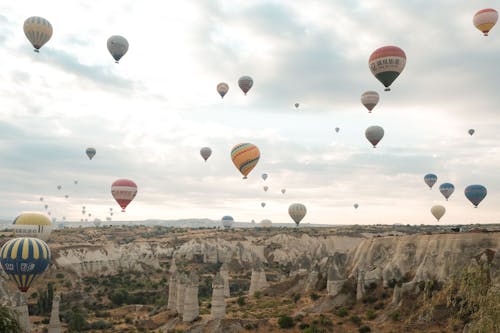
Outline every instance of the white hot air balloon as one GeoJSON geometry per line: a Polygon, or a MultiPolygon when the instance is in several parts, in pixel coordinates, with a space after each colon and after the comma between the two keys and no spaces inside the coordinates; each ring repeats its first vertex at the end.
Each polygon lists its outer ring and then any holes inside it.
{"type": "Polygon", "coordinates": [[[115,64],[116,62],[118,64],[120,59],[127,53],[129,46],[128,40],[123,37],[118,35],[115,35],[108,38],[107,42],[107,46],[108,50],[112,56],[115,60],[115,64]]]}
{"type": "Polygon", "coordinates": [[[301,221],[305,216],[307,212],[306,206],[300,203],[294,203],[289,206],[289,207],[288,211],[290,216],[294,221],[295,222],[297,227],[301,221]]]}
{"type": "Polygon", "coordinates": [[[365,134],[365,135],[367,139],[373,146],[373,148],[376,148],[376,146],[384,136],[384,130],[382,127],[378,126],[371,126],[366,129],[365,134]]]}
{"type": "Polygon", "coordinates": [[[445,213],[446,211],[445,207],[441,205],[436,205],[432,207],[431,210],[432,215],[439,221],[445,213]]]}
{"type": "Polygon", "coordinates": [[[377,104],[379,100],[379,94],[375,91],[365,91],[361,96],[361,101],[364,106],[368,109],[369,113],[371,113],[373,109],[377,104]]]}

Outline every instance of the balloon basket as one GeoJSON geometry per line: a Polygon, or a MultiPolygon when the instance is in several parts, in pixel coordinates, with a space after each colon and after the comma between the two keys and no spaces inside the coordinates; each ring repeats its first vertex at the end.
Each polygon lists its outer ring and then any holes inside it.
{"type": "Polygon", "coordinates": [[[39,53],[39,50],[38,49],[34,49],[35,54],[36,53],[39,53]]]}

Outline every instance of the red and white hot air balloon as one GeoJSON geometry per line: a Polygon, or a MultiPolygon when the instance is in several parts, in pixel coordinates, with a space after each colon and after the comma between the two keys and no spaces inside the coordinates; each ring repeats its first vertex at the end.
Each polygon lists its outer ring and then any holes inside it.
{"type": "Polygon", "coordinates": [[[125,209],[129,204],[135,197],[137,193],[137,185],[132,180],[126,179],[119,179],[112,183],[111,187],[111,191],[112,195],[122,209],[122,212],[125,212],[125,209]]]}
{"type": "Polygon", "coordinates": [[[488,36],[488,32],[494,27],[498,19],[498,14],[496,10],[489,8],[483,9],[479,11],[474,15],[473,19],[473,23],[476,28],[482,32],[484,36],[488,36]]]}

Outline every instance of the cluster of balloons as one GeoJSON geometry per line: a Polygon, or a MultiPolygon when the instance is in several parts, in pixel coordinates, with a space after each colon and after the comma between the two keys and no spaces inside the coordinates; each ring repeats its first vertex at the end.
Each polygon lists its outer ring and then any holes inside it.
{"type": "MultiPolygon", "coordinates": [[[[241,76],[238,81],[238,85],[245,95],[246,95],[253,85],[253,79],[249,76],[241,76]]],[[[220,82],[216,87],[217,92],[218,92],[222,99],[226,95],[229,89],[229,85],[228,84],[224,82],[220,82]]]]}

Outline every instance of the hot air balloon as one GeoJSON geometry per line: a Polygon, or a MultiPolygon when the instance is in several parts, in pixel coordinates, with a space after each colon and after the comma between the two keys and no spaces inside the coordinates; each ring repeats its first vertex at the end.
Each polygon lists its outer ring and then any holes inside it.
{"type": "Polygon", "coordinates": [[[111,188],[111,193],[114,198],[120,206],[122,208],[122,212],[125,212],[125,209],[128,205],[135,197],[137,193],[137,186],[132,180],[124,179],[119,179],[112,183],[111,188]]]}
{"type": "Polygon", "coordinates": [[[467,199],[477,208],[477,207],[481,201],[485,198],[487,194],[487,190],[484,186],[480,185],[470,185],[465,188],[464,193],[467,199]]]}
{"type": "Polygon", "coordinates": [[[498,19],[498,14],[496,10],[489,8],[483,9],[479,11],[474,15],[473,19],[473,23],[476,28],[482,32],[484,36],[488,36],[488,32],[494,27],[498,19]]]}
{"type": "Polygon", "coordinates": [[[281,189],[281,193],[284,194],[285,194],[286,190],[287,189],[282,188],[284,189],[281,189]]]}
{"type": "Polygon", "coordinates": [[[211,156],[212,152],[211,148],[207,147],[204,147],[200,149],[200,154],[205,161],[205,163],[210,156],[211,156]]]}
{"type": "Polygon", "coordinates": [[[434,174],[428,174],[424,176],[424,182],[428,185],[431,190],[434,184],[435,184],[437,180],[437,176],[434,174]]]}
{"type": "Polygon", "coordinates": [[[90,213],[88,213],[88,217],[91,217],[93,215],[90,213]]]}
{"type": "Polygon", "coordinates": [[[46,204],[45,203],[44,207],[47,211],[48,208],[48,205],[46,204]]]}
{"type": "Polygon", "coordinates": [[[61,190],[62,186],[63,185],[57,185],[57,189],[60,190],[61,190]]]}
{"type": "Polygon", "coordinates": [[[42,201],[45,199],[42,197],[41,196],[39,200],[42,201]]]}
{"type": "Polygon", "coordinates": [[[340,128],[338,127],[335,128],[336,133],[338,133],[340,130],[340,128]]]}
{"type": "Polygon", "coordinates": [[[444,206],[440,205],[436,205],[432,207],[430,211],[431,211],[432,215],[439,221],[441,217],[445,214],[446,210],[444,206]]]}
{"type": "Polygon", "coordinates": [[[238,83],[238,84],[240,88],[244,93],[246,95],[248,91],[252,88],[253,84],[253,79],[249,76],[243,76],[239,78],[238,83]]]}
{"type": "Polygon", "coordinates": [[[403,70],[406,63],[406,56],[403,50],[395,46],[384,46],[374,51],[369,58],[369,67],[373,75],[386,87],[384,91],[390,91],[390,86],[403,70]]]}
{"type": "Polygon", "coordinates": [[[109,37],[107,41],[107,46],[108,50],[114,59],[115,59],[115,63],[117,63],[118,64],[120,59],[127,53],[129,46],[128,41],[123,37],[118,35],[114,35],[114,36],[109,37]]]}
{"type": "Polygon", "coordinates": [[[13,228],[14,234],[18,237],[33,237],[41,239],[47,241],[53,229],[52,223],[50,219],[46,214],[37,212],[23,212],[14,219],[13,224],[13,228]]]}
{"type": "Polygon", "coordinates": [[[263,186],[264,191],[267,192],[269,187],[267,186],[263,186]]]}
{"type": "Polygon", "coordinates": [[[364,106],[368,109],[370,113],[377,104],[379,100],[379,94],[375,91],[365,91],[361,96],[361,101],[364,106]]]}
{"type": "Polygon", "coordinates": [[[96,227],[100,227],[100,226],[102,222],[100,219],[96,218],[93,222],[96,227]]]}
{"type": "Polygon", "coordinates": [[[64,217],[63,215],[62,220],[65,221],[66,219],[65,215],[64,217]]]}
{"type": "Polygon", "coordinates": [[[259,223],[259,226],[262,228],[271,228],[272,224],[272,221],[268,219],[265,219],[263,220],[259,223]]]}
{"type": "Polygon", "coordinates": [[[468,132],[471,136],[475,133],[475,130],[473,129],[469,129],[468,132]]]}
{"type": "Polygon", "coordinates": [[[353,204],[353,206],[356,210],[359,206],[358,203],[354,203],[356,204],[353,204]]]}
{"type": "Polygon", "coordinates": [[[306,206],[300,203],[294,203],[289,206],[288,212],[290,216],[294,221],[295,222],[297,227],[301,221],[305,216],[307,212],[306,206]]]}
{"type": "Polygon", "coordinates": [[[96,153],[96,149],[91,147],[90,147],[86,149],[86,154],[89,158],[91,161],[93,157],[94,157],[96,153]]]}
{"type": "Polygon", "coordinates": [[[77,185],[78,184],[78,180],[74,180],[74,184],[77,185]]]}
{"type": "Polygon", "coordinates": [[[65,197],[66,199],[69,198],[69,195],[66,194],[65,197]]]}
{"type": "Polygon", "coordinates": [[[23,28],[26,36],[33,46],[34,47],[34,51],[38,53],[40,48],[49,41],[53,33],[53,29],[49,21],[41,17],[34,16],[25,20],[23,28]]]}
{"type": "Polygon", "coordinates": [[[297,108],[299,107],[299,103],[295,103],[294,105],[296,109],[297,108]]]}
{"type": "Polygon", "coordinates": [[[217,91],[220,95],[222,99],[227,93],[229,89],[229,87],[227,83],[222,82],[217,85],[217,91]]]}
{"type": "Polygon", "coordinates": [[[49,247],[43,240],[35,238],[24,237],[20,238],[15,238],[10,240],[4,244],[0,251],[0,263],[3,269],[16,283],[20,292],[26,292],[36,277],[37,277],[45,271],[51,259],[51,255],[49,247]]]}
{"type": "Polygon", "coordinates": [[[365,134],[365,135],[367,139],[373,146],[373,148],[376,148],[376,146],[384,136],[384,130],[382,127],[378,126],[371,126],[366,129],[365,134]]]}
{"type": "Polygon", "coordinates": [[[247,176],[257,164],[260,158],[260,152],[257,146],[250,143],[241,143],[234,146],[231,151],[231,158],[233,162],[236,167],[243,175],[243,179],[247,179],[247,176]]]}
{"type": "Polygon", "coordinates": [[[86,211],[84,210],[82,210],[82,215],[85,215],[86,211]]]}
{"type": "Polygon", "coordinates": [[[261,202],[261,206],[264,208],[266,205],[266,203],[265,202],[261,202]]]}
{"type": "Polygon", "coordinates": [[[439,190],[446,200],[451,196],[455,189],[453,184],[449,183],[444,183],[440,185],[439,190]]]}
{"type": "Polygon", "coordinates": [[[261,177],[264,181],[268,178],[268,174],[267,173],[263,173],[261,176],[261,177]]]}
{"type": "Polygon", "coordinates": [[[233,217],[229,216],[223,216],[221,220],[223,225],[224,229],[227,229],[226,230],[231,228],[234,222],[234,221],[233,217]]]}

